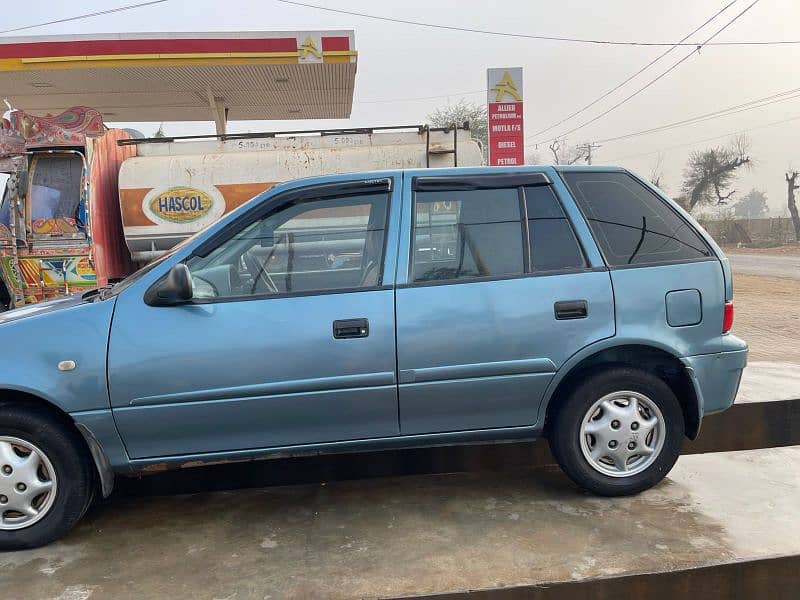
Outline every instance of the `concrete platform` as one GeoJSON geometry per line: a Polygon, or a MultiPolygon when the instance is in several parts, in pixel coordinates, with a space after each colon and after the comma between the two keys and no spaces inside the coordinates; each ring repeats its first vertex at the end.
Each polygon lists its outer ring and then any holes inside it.
{"type": "Polygon", "coordinates": [[[40,550],[0,554],[0,594],[4,598],[268,598],[272,599],[392,597],[574,581],[652,571],[666,571],[800,553],[800,446],[682,457],[667,479],[654,489],[632,498],[605,499],[582,494],[556,469],[403,477],[164,497],[127,495],[99,505],[67,539],[40,550]]]}
{"type": "Polygon", "coordinates": [[[737,403],[754,402],[779,401],[793,399],[800,399],[800,364],[787,362],[759,361],[750,361],[744,372],[736,400],[737,403]]]}

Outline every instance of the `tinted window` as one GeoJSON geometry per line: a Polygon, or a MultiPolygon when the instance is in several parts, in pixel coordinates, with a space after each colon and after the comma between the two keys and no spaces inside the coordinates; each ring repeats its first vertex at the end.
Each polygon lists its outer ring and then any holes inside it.
{"type": "Polygon", "coordinates": [[[616,266],[632,264],[636,265],[695,259],[710,256],[710,251],[704,242],[688,223],[646,187],[628,174],[618,173],[573,172],[564,174],[564,178],[587,219],[591,229],[609,265],[616,266]]]}
{"type": "Polygon", "coordinates": [[[448,280],[524,273],[523,245],[519,195],[516,189],[493,190],[417,192],[415,196],[414,243],[412,281],[448,280]]]}
{"type": "Polygon", "coordinates": [[[559,270],[586,267],[585,259],[569,222],[552,190],[549,186],[525,187],[526,206],[531,254],[531,266],[533,272],[559,270]]]}
{"type": "Polygon", "coordinates": [[[353,197],[318,199],[289,204],[248,226],[204,257],[193,257],[187,263],[193,276],[196,298],[234,297],[320,291],[377,286],[381,281],[388,194],[376,194],[353,197]]]}

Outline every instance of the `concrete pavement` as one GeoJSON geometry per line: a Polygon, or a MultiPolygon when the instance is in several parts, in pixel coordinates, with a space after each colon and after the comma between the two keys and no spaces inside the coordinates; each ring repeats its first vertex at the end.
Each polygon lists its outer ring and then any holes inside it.
{"type": "Polygon", "coordinates": [[[98,507],[64,540],[44,549],[0,555],[0,589],[4,598],[125,598],[274,599],[379,597],[572,580],[651,570],[671,569],[800,552],[800,447],[682,457],[665,482],[638,496],[614,500],[579,493],[558,470],[420,476],[166,497],[121,498],[98,507]]]}

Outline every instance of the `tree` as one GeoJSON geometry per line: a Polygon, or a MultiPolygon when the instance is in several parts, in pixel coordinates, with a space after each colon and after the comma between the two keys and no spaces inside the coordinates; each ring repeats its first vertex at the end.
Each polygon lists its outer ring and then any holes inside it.
{"type": "Polygon", "coordinates": [[[156,138],[165,138],[164,125],[163,121],[159,127],[157,131],[154,133],[153,137],[156,138]]]}
{"type": "Polygon", "coordinates": [[[587,145],[577,146],[567,146],[565,140],[554,139],[549,146],[549,148],[553,156],[553,164],[560,165],[571,165],[587,158],[587,145]]]}
{"type": "Polygon", "coordinates": [[[733,206],[733,213],[735,217],[746,218],[760,218],[765,216],[769,211],[766,194],[754,188],[733,206]]]}
{"type": "Polygon", "coordinates": [[[470,102],[462,98],[457,103],[438,108],[428,115],[428,122],[433,127],[450,127],[454,125],[462,126],[465,122],[469,123],[472,137],[480,143],[485,160],[488,152],[488,114],[486,105],[470,102]]]}
{"type": "Polygon", "coordinates": [[[744,136],[737,136],[730,144],[692,153],[684,172],[683,190],[688,198],[688,209],[691,210],[701,204],[709,204],[713,206],[720,206],[728,203],[737,190],[729,189],[734,181],[737,169],[751,163],[751,158],[749,154],[749,140],[744,136]]]}
{"type": "Polygon", "coordinates": [[[800,172],[793,170],[786,173],[785,177],[787,184],[787,204],[795,231],[795,237],[796,241],[800,242],[800,215],[798,215],[798,210],[795,198],[795,192],[800,186],[796,182],[798,176],[800,172]]]}

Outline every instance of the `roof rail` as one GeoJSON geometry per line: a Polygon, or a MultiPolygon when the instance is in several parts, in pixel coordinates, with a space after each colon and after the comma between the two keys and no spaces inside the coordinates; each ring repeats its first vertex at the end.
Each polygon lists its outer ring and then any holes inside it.
{"type": "MultiPolygon", "coordinates": [[[[421,134],[427,131],[442,131],[446,133],[450,132],[454,127],[446,127],[430,128],[426,125],[402,125],[398,126],[386,126],[355,128],[299,130],[275,132],[243,133],[217,135],[213,134],[129,139],[121,139],[116,142],[121,146],[146,144],[167,143],[185,140],[218,140],[223,141],[283,137],[311,134],[317,134],[321,136],[370,134],[381,131],[406,130],[416,130],[421,134]]],[[[457,129],[469,130],[469,123],[465,122],[462,126],[455,127],[457,129]]]]}

